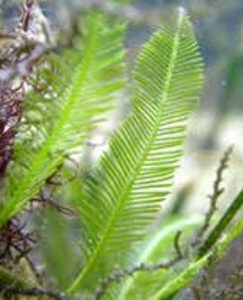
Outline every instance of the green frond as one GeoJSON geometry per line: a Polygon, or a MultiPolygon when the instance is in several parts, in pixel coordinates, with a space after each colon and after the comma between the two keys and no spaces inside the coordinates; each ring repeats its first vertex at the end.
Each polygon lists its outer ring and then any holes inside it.
{"type": "MultiPolygon", "coordinates": [[[[180,291],[188,286],[195,278],[203,268],[208,266],[212,261],[217,262],[215,261],[220,260],[229,248],[234,240],[243,232],[243,221],[240,220],[230,229],[228,233],[223,235],[218,241],[218,242],[215,246],[215,248],[210,250],[198,259],[195,260],[188,265],[187,268],[179,272],[179,274],[162,287],[159,291],[150,297],[151,300],[166,300],[170,299],[180,291]]],[[[237,198],[239,199],[243,197],[243,192],[241,191],[237,198]]]]}
{"type": "Polygon", "coordinates": [[[187,267],[185,271],[181,271],[178,276],[177,276],[162,287],[155,295],[150,297],[151,300],[168,300],[173,299],[173,296],[179,291],[184,288],[199,274],[200,270],[208,264],[211,256],[209,252],[208,254],[204,256],[200,259],[194,262],[187,267]]]}
{"type": "Polygon", "coordinates": [[[20,126],[19,134],[15,149],[15,162],[9,170],[9,178],[6,182],[5,197],[0,214],[0,225],[4,224],[7,220],[19,212],[28,201],[37,194],[49,176],[51,176],[63,162],[67,154],[71,154],[77,147],[82,145],[90,132],[104,117],[104,112],[111,108],[113,101],[124,86],[124,61],[123,39],[125,26],[121,25],[116,25],[107,17],[98,13],[91,13],[82,23],[83,36],[78,51],[70,52],[62,57],[52,57],[50,63],[54,66],[54,70],[44,71],[47,84],[53,83],[51,88],[55,94],[52,99],[46,99],[37,93],[31,92],[25,104],[25,110],[22,122],[20,126]],[[28,122],[31,117],[36,119],[36,123],[28,122]]]}
{"type": "Polygon", "coordinates": [[[159,30],[145,46],[138,58],[134,73],[134,82],[135,88],[133,102],[133,110],[129,118],[113,137],[110,145],[110,149],[104,156],[95,174],[88,180],[83,199],[80,200],[80,213],[85,232],[82,242],[82,251],[86,253],[87,259],[80,274],[67,292],[71,295],[80,289],[92,291],[99,280],[113,270],[125,265],[127,255],[136,242],[141,240],[160,209],[162,201],[167,197],[171,190],[174,172],[182,153],[188,117],[194,108],[202,87],[202,63],[191,25],[185,12],[180,9],[176,26],[159,30]]]}
{"type": "MultiPolygon", "coordinates": [[[[163,223],[162,227],[157,228],[154,233],[149,235],[145,240],[142,245],[143,252],[138,254],[134,259],[135,259],[134,265],[138,265],[142,263],[149,265],[158,263],[158,262],[170,260],[175,255],[174,242],[175,233],[179,231],[183,231],[183,240],[179,242],[181,247],[183,250],[183,245],[188,242],[188,238],[191,234],[193,230],[201,224],[204,218],[198,217],[185,218],[172,220],[167,224],[163,223]]],[[[163,269],[155,271],[140,272],[128,278],[124,282],[120,283],[118,287],[114,286],[114,290],[117,290],[117,296],[112,298],[113,299],[125,300],[134,299],[148,299],[150,295],[154,294],[161,289],[161,286],[172,276],[176,277],[174,271],[163,269]]]]}

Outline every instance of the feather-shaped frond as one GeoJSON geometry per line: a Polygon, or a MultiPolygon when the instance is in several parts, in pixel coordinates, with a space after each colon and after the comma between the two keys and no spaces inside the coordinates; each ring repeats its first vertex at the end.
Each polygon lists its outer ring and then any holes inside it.
{"type": "Polygon", "coordinates": [[[82,145],[90,130],[104,117],[103,113],[112,107],[112,102],[124,86],[124,61],[123,39],[125,26],[120,24],[116,25],[107,17],[98,13],[91,13],[85,20],[82,25],[83,36],[78,51],[70,52],[62,57],[52,57],[52,64],[55,68],[53,74],[45,70],[44,83],[54,83],[51,87],[56,96],[52,99],[41,98],[37,93],[31,92],[25,104],[25,114],[20,129],[19,139],[15,149],[16,162],[9,171],[9,178],[6,182],[5,197],[0,216],[1,225],[21,210],[28,200],[35,196],[48,178],[53,174],[64,160],[66,155],[71,153],[76,147],[82,145]],[[32,127],[28,126],[28,120],[31,116],[38,119],[39,115],[40,121],[36,123],[30,122],[32,127]],[[34,140],[34,145],[29,143],[34,140]],[[26,132],[22,133],[25,128],[26,132]]]}
{"type": "Polygon", "coordinates": [[[80,274],[69,290],[71,294],[82,288],[88,288],[92,290],[100,276],[105,276],[113,269],[122,265],[122,261],[126,258],[127,251],[135,241],[139,241],[143,236],[159,210],[162,202],[168,195],[171,189],[174,172],[182,153],[182,146],[186,132],[186,127],[188,116],[194,108],[202,87],[202,63],[191,25],[185,12],[181,10],[178,15],[176,26],[159,30],[145,46],[138,58],[134,73],[134,80],[135,88],[132,113],[124,124],[113,137],[110,146],[110,151],[104,155],[100,165],[95,174],[88,181],[84,197],[80,202],[80,210],[85,234],[82,247],[87,256],[87,260],[80,274]]]}

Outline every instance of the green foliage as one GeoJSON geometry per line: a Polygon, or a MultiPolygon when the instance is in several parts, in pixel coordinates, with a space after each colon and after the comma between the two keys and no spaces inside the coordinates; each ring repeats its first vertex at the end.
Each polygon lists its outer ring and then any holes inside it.
{"type": "MultiPolygon", "coordinates": [[[[101,297],[107,299],[170,299],[190,283],[195,277],[212,259],[221,257],[234,238],[243,230],[241,221],[223,238],[222,234],[242,205],[242,192],[204,239],[203,235],[211,225],[211,210],[204,225],[200,247],[191,251],[189,237],[201,222],[200,218],[184,220],[177,218],[173,221],[163,220],[162,228],[155,222],[163,202],[171,193],[174,175],[183,153],[183,146],[187,130],[188,119],[195,107],[201,92],[203,82],[202,61],[190,20],[183,8],[179,10],[173,25],[160,28],[143,47],[136,61],[132,79],[131,111],[121,127],[113,134],[108,149],[103,155],[98,165],[82,178],[77,176],[74,181],[60,188],[56,187],[56,195],[62,199],[70,195],[69,203],[74,203],[76,223],[69,227],[60,215],[49,213],[45,216],[47,240],[42,250],[47,264],[46,268],[56,285],[62,290],[66,289],[66,295],[80,299],[93,299],[101,297]],[[173,261],[174,252],[181,252],[180,246],[188,250],[164,268],[161,260],[173,261]],[[72,246],[73,241],[69,234],[74,228],[80,242],[72,246]],[[183,229],[183,243],[179,245],[174,233],[183,229]],[[130,279],[125,276],[133,274],[130,279]]],[[[75,44],[75,49],[65,51],[59,56],[52,54],[47,56],[43,69],[38,70],[35,89],[29,90],[23,105],[23,115],[20,122],[14,148],[14,159],[8,169],[0,215],[0,224],[2,228],[14,217],[19,215],[28,204],[41,193],[50,193],[48,180],[57,174],[65,179],[73,172],[65,167],[60,171],[66,159],[83,147],[92,130],[98,126],[117,98],[121,96],[125,86],[123,38],[126,26],[119,24],[112,18],[97,12],[92,12],[83,17],[81,24],[81,37],[75,44]],[[42,92],[37,92],[42,85],[42,92]]],[[[13,279],[5,269],[0,268],[0,284],[18,287],[20,281],[13,279]]],[[[216,193],[221,182],[221,172],[217,172],[220,180],[216,181],[216,193]]],[[[212,206],[213,211],[216,206],[216,199],[212,206]]],[[[48,296],[49,290],[44,291],[48,296]]]]}
{"type": "Polygon", "coordinates": [[[79,270],[80,261],[79,256],[77,252],[79,251],[78,247],[79,237],[75,238],[70,228],[67,223],[63,221],[63,217],[59,214],[49,209],[45,213],[40,215],[37,225],[42,224],[43,217],[46,221],[45,230],[45,243],[39,243],[39,246],[42,250],[44,260],[48,262],[46,269],[47,275],[55,279],[56,284],[61,290],[65,290],[71,283],[73,279],[73,273],[79,270]],[[61,251],[57,251],[57,249],[61,249],[61,251]]]}
{"type": "Polygon", "coordinates": [[[242,200],[243,192],[241,192],[232,203],[229,208],[219,221],[215,228],[206,240],[204,245],[199,251],[199,257],[189,264],[187,268],[176,276],[164,286],[152,297],[149,299],[158,300],[167,300],[172,299],[175,294],[182,289],[189,285],[203,268],[208,266],[212,262],[220,259],[231,244],[242,232],[243,228],[243,222],[239,221],[231,228],[227,234],[225,232],[225,228],[229,223],[233,216],[236,212],[236,207],[239,209],[242,204],[242,200]],[[210,250],[208,249],[209,243],[210,240],[212,247],[213,243],[215,247],[210,250]],[[216,235],[218,239],[220,235],[221,237],[218,242],[216,235]],[[212,238],[214,238],[214,243],[212,241],[212,238]],[[222,236],[223,232],[225,234],[222,236]]]}
{"type": "MultiPolygon", "coordinates": [[[[20,135],[16,147],[15,154],[17,163],[9,170],[9,177],[6,182],[5,201],[0,213],[0,224],[3,224],[21,211],[26,203],[34,197],[44,185],[46,181],[58,168],[64,162],[65,156],[70,155],[77,147],[82,145],[90,132],[103,119],[102,114],[111,108],[111,102],[124,85],[122,77],[124,69],[124,50],[122,49],[124,25],[114,25],[110,31],[111,22],[101,14],[90,14],[82,25],[84,36],[77,50],[73,53],[68,52],[61,60],[57,57],[52,57],[52,63],[55,67],[55,72],[44,74],[42,80],[48,84],[52,84],[53,92],[57,95],[55,100],[49,99],[43,103],[43,96],[32,92],[26,101],[26,110],[19,128],[20,135]],[[35,132],[25,124],[31,117],[31,112],[34,117],[41,116],[41,126],[35,132]],[[25,135],[31,134],[32,138],[36,133],[39,138],[33,140],[42,145],[30,144],[20,136],[23,131],[25,135]]],[[[34,126],[31,121],[30,126],[34,126]]]]}
{"type": "Polygon", "coordinates": [[[227,209],[218,222],[212,229],[208,236],[199,250],[199,257],[201,257],[207,253],[213,246],[217,245],[218,240],[229,225],[235,216],[241,208],[243,204],[243,191],[241,191],[241,192],[227,209]]]}
{"type": "Polygon", "coordinates": [[[25,278],[17,277],[16,274],[13,274],[7,270],[0,266],[0,295],[1,293],[1,287],[5,286],[3,285],[13,286],[17,288],[24,288],[31,287],[34,283],[29,280],[25,280],[25,278]]]}
{"type": "Polygon", "coordinates": [[[72,294],[84,286],[92,291],[100,277],[107,276],[114,264],[118,267],[125,266],[126,262],[121,262],[121,257],[126,257],[135,241],[139,241],[145,234],[148,227],[155,218],[161,203],[168,195],[171,189],[174,172],[182,153],[182,147],[186,131],[187,118],[195,106],[202,84],[202,63],[194,37],[191,25],[184,11],[179,11],[176,26],[158,31],[144,47],[136,63],[134,74],[134,95],[132,100],[133,110],[129,118],[113,137],[110,144],[110,151],[104,155],[94,175],[87,181],[83,197],[80,201],[80,207],[81,221],[85,227],[85,237],[82,243],[83,250],[87,255],[87,260],[81,272],[68,292],[72,294]]]}
{"type": "MultiPolygon", "coordinates": [[[[150,234],[144,241],[141,248],[143,248],[143,252],[138,254],[134,259],[135,260],[134,264],[138,265],[142,263],[149,265],[165,260],[171,259],[174,254],[174,236],[175,232],[182,231],[183,233],[183,240],[179,243],[184,246],[188,243],[190,235],[198,226],[202,224],[202,218],[198,217],[186,219],[181,219],[177,217],[167,223],[163,224],[154,230],[155,232],[150,234]]],[[[130,278],[127,278],[123,284],[122,282],[118,298],[119,300],[126,299],[138,299],[144,297],[145,299],[149,298],[158,291],[159,291],[164,284],[170,278],[174,278],[176,274],[172,271],[171,273],[168,269],[159,269],[152,272],[141,272],[136,274],[130,278]]]]}

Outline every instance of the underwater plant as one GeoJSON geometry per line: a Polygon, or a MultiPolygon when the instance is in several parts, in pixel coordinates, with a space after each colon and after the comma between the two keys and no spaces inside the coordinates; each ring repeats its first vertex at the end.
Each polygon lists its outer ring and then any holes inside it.
{"type": "Polygon", "coordinates": [[[21,36],[21,47],[15,47],[10,57],[4,57],[0,66],[6,76],[1,77],[0,150],[1,209],[0,214],[0,289],[3,299],[31,296],[64,299],[171,299],[192,282],[200,271],[214,260],[219,259],[231,243],[242,231],[243,223],[238,221],[229,231],[228,226],[243,203],[242,192],[216,223],[212,218],[218,199],[222,192],[222,175],[227,166],[231,149],[226,152],[219,166],[213,192],[210,198],[211,206],[204,222],[198,219],[177,219],[155,226],[160,215],[161,203],[166,200],[172,191],[174,175],[182,158],[189,117],[196,106],[203,86],[203,64],[191,22],[185,10],[180,8],[170,25],[158,29],[143,47],[136,60],[130,83],[125,61],[124,37],[128,26],[111,15],[96,9],[83,14],[71,48],[67,46],[58,51],[52,45],[46,46],[46,41],[32,40],[28,34],[34,28],[26,23],[26,14],[31,16],[34,1],[27,1],[23,26],[7,36],[21,36]],[[120,127],[111,136],[108,148],[101,156],[100,160],[86,172],[74,169],[73,157],[84,148],[92,132],[102,124],[112,110],[116,101],[129,95],[131,110],[120,127]],[[27,225],[33,214],[40,214],[47,223],[46,235],[39,238],[34,225],[27,225]],[[47,271],[43,273],[38,270],[39,252],[35,246],[38,240],[43,250],[42,263],[47,271]],[[72,226],[65,226],[68,218],[74,219],[72,226]],[[52,211],[45,215],[42,207],[47,207],[52,211]],[[75,238],[66,237],[71,231],[75,231],[75,238]],[[10,76],[6,69],[14,66],[10,76]],[[189,242],[191,235],[196,235],[193,242],[189,242]],[[23,61],[26,68],[22,70],[23,61]]]}

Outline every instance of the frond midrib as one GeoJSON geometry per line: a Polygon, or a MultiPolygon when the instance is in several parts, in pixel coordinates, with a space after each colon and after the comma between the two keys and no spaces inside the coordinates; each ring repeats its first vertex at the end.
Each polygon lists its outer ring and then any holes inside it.
{"type": "MultiPolygon", "coordinates": [[[[59,139],[66,124],[67,124],[73,109],[73,106],[77,99],[76,99],[75,95],[79,94],[82,90],[84,84],[88,76],[90,68],[92,65],[93,59],[96,54],[96,50],[98,27],[98,21],[96,20],[93,25],[92,32],[89,39],[87,49],[83,58],[81,67],[77,65],[77,69],[72,80],[73,84],[74,85],[70,84],[71,88],[64,97],[67,99],[65,107],[63,108],[60,116],[56,123],[54,128],[51,134],[47,139],[45,143],[39,153],[35,159],[31,168],[25,177],[20,184],[18,188],[11,197],[12,198],[6,200],[6,207],[3,211],[0,216],[0,226],[2,226],[6,221],[17,213],[24,204],[25,200],[25,195],[23,191],[28,189],[29,185],[35,175],[40,173],[48,157],[52,155],[52,150],[55,145],[59,139]]],[[[63,159],[62,155],[57,154],[52,161],[57,165],[61,163],[63,159]]],[[[35,195],[35,191],[33,191],[28,195],[30,199],[35,195]]]]}
{"type": "Polygon", "coordinates": [[[178,48],[180,39],[180,33],[184,18],[184,12],[180,10],[174,39],[170,61],[164,86],[164,90],[159,100],[158,100],[160,104],[158,108],[158,116],[153,130],[139,162],[137,167],[134,171],[133,176],[130,176],[130,181],[127,185],[127,189],[123,192],[117,202],[119,203],[111,214],[111,217],[107,225],[103,235],[97,246],[93,255],[91,259],[88,264],[80,274],[69,289],[67,290],[67,294],[71,295],[75,293],[79,289],[80,289],[86,276],[96,263],[105,246],[107,241],[112,233],[112,229],[124,205],[137,177],[140,173],[142,167],[146,158],[150,151],[154,141],[157,135],[158,130],[160,126],[161,118],[163,114],[163,110],[161,108],[168,98],[172,78],[178,52],[178,48]]]}

